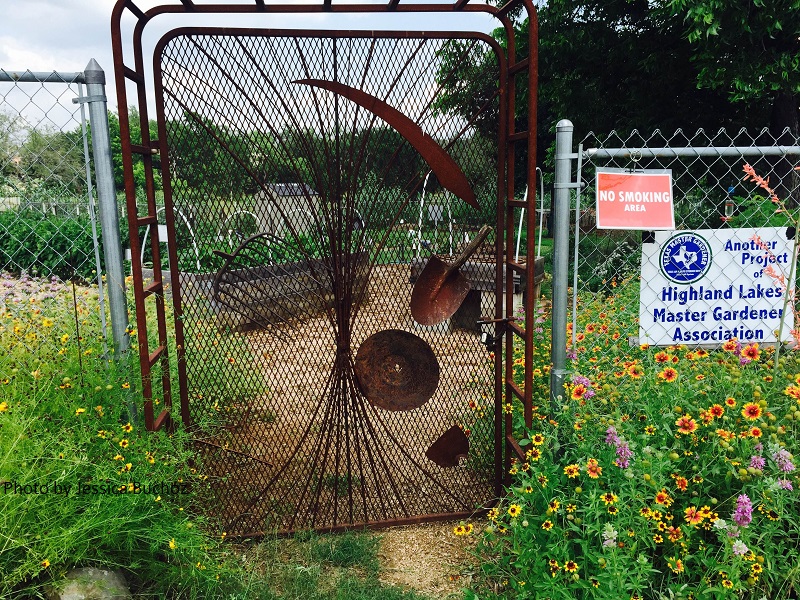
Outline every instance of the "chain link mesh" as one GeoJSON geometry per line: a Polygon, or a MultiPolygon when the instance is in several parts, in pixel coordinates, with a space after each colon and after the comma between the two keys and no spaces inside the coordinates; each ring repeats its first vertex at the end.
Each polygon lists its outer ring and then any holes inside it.
{"type": "MultiPolygon", "coordinates": [[[[72,295],[63,283],[71,279],[87,284],[97,277],[96,245],[100,245],[99,226],[94,221],[94,207],[90,205],[91,184],[87,179],[86,128],[79,104],[73,104],[72,99],[83,95],[83,86],[65,76],[57,83],[58,73],[48,75],[49,82],[0,81],[0,278],[0,314],[4,314],[13,345],[21,345],[29,352],[44,355],[63,346],[58,335],[47,335],[52,331],[36,329],[27,312],[43,302],[72,302],[72,295]]],[[[97,285],[89,283],[94,289],[82,287],[77,295],[79,305],[71,308],[85,314],[99,311],[97,285]]]]}
{"type": "MultiPolygon", "coordinates": [[[[445,86],[434,75],[453,78],[440,59],[447,40],[409,37],[279,37],[202,33],[175,36],[160,56],[164,122],[169,152],[169,190],[176,217],[176,247],[181,270],[182,318],[186,338],[187,380],[193,420],[202,427],[206,469],[215,496],[214,513],[233,534],[397,521],[427,515],[469,513],[493,497],[495,392],[492,359],[479,338],[476,320],[495,313],[494,235],[471,261],[473,289],[462,310],[446,323],[422,327],[410,317],[410,300],[414,280],[432,253],[450,261],[484,223],[495,223],[497,211],[497,141],[479,137],[464,119],[436,109],[445,86]],[[412,411],[368,403],[353,371],[359,348],[376,333],[407,332],[431,347],[440,373],[434,396],[412,411]],[[368,109],[308,81],[335,81],[370,94],[403,113],[448,151],[475,188],[480,208],[475,210],[446,190],[407,140],[368,109]],[[460,429],[469,439],[469,450],[459,465],[442,466],[427,455],[438,439],[450,451],[446,432],[460,429]]],[[[464,51],[486,44],[478,40],[462,40],[464,51]]]]}
{"type": "MultiPolygon", "coordinates": [[[[577,281],[578,317],[585,302],[594,294],[609,295],[616,293],[624,286],[638,286],[641,295],[662,302],[674,302],[673,309],[644,315],[641,332],[637,322],[619,323],[621,338],[632,343],[645,343],[654,339],[682,344],[718,346],[732,336],[743,342],[765,341],[776,328],[776,320],[767,313],[751,311],[772,284],[771,280],[756,271],[770,263],[789,272],[782,258],[784,252],[791,254],[793,229],[775,235],[764,228],[787,227],[787,217],[775,213],[776,206],[768,199],[768,194],[753,183],[744,181],[744,164],[750,164],[760,176],[767,177],[780,196],[791,206],[796,206],[800,192],[800,180],[794,167],[800,160],[796,155],[777,155],[758,149],[798,143],[786,132],[777,139],[766,129],[754,135],[743,130],[731,134],[723,130],[711,133],[700,130],[691,135],[679,130],[671,135],[656,131],[648,135],[636,132],[623,136],[613,132],[604,136],[590,134],[582,140],[583,160],[581,178],[586,184],[580,195],[572,194],[571,232],[579,231],[578,256],[576,262],[574,242],[571,248],[570,286],[577,281]],[[672,173],[676,231],[659,234],[659,240],[687,231],[698,232],[711,248],[722,248],[717,259],[729,254],[730,260],[720,272],[712,271],[713,280],[698,280],[693,283],[675,281],[664,287],[660,278],[640,277],[643,247],[649,256],[657,241],[653,233],[639,230],[600,230],[596,228],[595,194],[597,168],[642,169],[669,169],[672,173]],[[750,238],[754,233],[781,238],[776,241],[777,262],[767,257],[764,251],[751,245],[750,238]],[[708,308],[701,297],[712,288],[717,291],[716,304],[736,311],[737,315],[725,315],[708,308]],[[685,319],[703,321],[703,328],[716,332],[705,337],[685,339],[688,328],[685,319]],[[603,149],[632,149],[624,158],[601,158],[603,149]],[[743,322],[738,317],[746,308],[748,317],[743,322]],[[573,271],[577,264],[577,280],[573,271]]],[[[649,259],[656,272],[663,255],[649,259]]],[[[691,249],[678,239],[675,251],[691,249]]],[[[783,330],[783,339],[787,339],[789,327],[783,330]]]]}

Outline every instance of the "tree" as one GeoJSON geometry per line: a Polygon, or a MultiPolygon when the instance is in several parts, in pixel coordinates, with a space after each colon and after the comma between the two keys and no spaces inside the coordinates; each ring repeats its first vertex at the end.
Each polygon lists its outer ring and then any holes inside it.
{"type": "MultiPolygon", "coordinates": [[[[769,128],[778,144],[796,145],[800,131],[800,0],[670,0],[669,5],[674,14],[683,17],[688,26],[686,36],[694,50],[693,59],[699,68],[698,85],[707,89],[728,91],[730,100],[750,108],[758,104],[769,106],[769,128]]],[[[778,180],[774,184],[779,195],[796,203],[800,179],[790,160],[781,158],[772,167],[778,180]]]]}
{"type": "MultiPolygon", "coordinates": [[[[690,40],[685,23],[675,17],[668,0],[550,0],[539,9],[539,69],[538,154],[542,163],[554,141],[554,129],[558,119],[567,118],[574,122],[577,140],[590,131],[605,133],[614,130],[623,135],[635,129],[642,131],[732,127],[759,127],[769,122],[769,107],[754,103],[734,103],[724,87],[698,86],[702,71],[695,40],[690,40]]],[[[467,119],[498,84],[485,74],[496,70],[494,59],[486,52],[468,52],[457,72],[458,80],[466,83],[454,87],[437,105],[441,110],[455,111],[467,119]]],[[[440,82],[453,66],[464,49],[463,42],[451,42],[443,53],[439,74],[440,82]]],[[[528,24],[527,18],[516,23],[518,57],[526,57],[528,24]]],[[[521,101],[527,85],[518,79],[517,130],[525,128],[525,103],[521,101]]],[[[476,123],[482,134],[496,139],[495,114],[476,123]]],[[[697,0],[697,2],[725,5],[728,0],[697,0]]],[[[502,29],[493,34],[501,44],[505,43],[502,29]]]]}
{"type": "Polygon", "coordinates": [[[19,144],[20,125],[18,117],[0,111],[0,177],[6,177],[19,176],[21,157],[19,157],[19,144]]]}
{"type": "Polygon", "coordinates": [[[730,104],[724,90],[697,88],[698,67],[693,60],[693,50],[685,34],[683,24],[673,18],[659,1],[637,0],[552,0],[540,12],[540,85],[543,116],[551,121],[542,124],[549,128],[560,118],[570,118],[581,133],[591,130],[604,133],[615,130],[624,134],[632,130],[716,128],[741,123],[745,111],[730,104]]]}
{"type": "Polygon", "coordinates": [[[181,182],[202,196],[227,198],[244,194],[252,185],[252,146],[247,136],[213,120],[187,111],[180,120],[173,120],[167,123],[167,131],[171,174],[174,183],[181,182]]]}
{"type": "Polygon", "coordinates": [[[56,193],[61,191],[79,195],[85,193],[85,170],[82,137],[80,129],[70,132],[52,131],[30,128],[20,150],[21,168],[27,178],[40,180],[44,186],[56,193]]]}
{"type": "MultiPolygon", "coordinates": [[[[124,190],[124,174],[121,145],[119,116],[109,111],[108,115],[109,133],[116,190],[124,190]]],[[[130,106],[129,111],[129,119],[131,142],[135,144],[141,144],[142,139],[139,112],[135,106],[130,106]]],[[[145,185],[145,177],[144,164],[141,156],[134,154],[132,158],[134,181],[137,188],[143,189],[145,185]]],[[[158,139],[157,122],[151,119],[148,125],[150,139],[158,139]]],[[[159,174],[154,172],[154,177],[156,189],[160,189],[161,181],[159,174]]]]}
{"type": "Polygon", "coordinates": [[[800,0],[670,0],[670,6],[675,15],[682,16],[688,25],[686,36],[694,50],[693,59],[699,67],[698,84],[703,88],[727,90],[733,102],[768,102],[771,107],[770,124],[773,132],[780,133],[787,127],[795,137],[800,133],[799,121],[800,93],[800,0]]]}

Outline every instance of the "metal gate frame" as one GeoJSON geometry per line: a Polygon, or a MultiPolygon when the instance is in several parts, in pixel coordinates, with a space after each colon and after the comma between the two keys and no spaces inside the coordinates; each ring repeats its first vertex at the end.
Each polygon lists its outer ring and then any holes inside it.
{"type": "MultiPolygon", "coordinates": [[[[532,426],[532,367],[535,295],[534,276],[535,236],[527,236],[527,265],[514,261],[515,210],[527,210],[526,220],[528,231],[534,231],[537,222],[536,199],[536,129],[538,81],[538,25],[535,6],[531,0],[512,0],[500,7],[465,0],[436,4],[404,4],[397,0],[376,4],[335,4],[328,0],[315,4],[268,4],[263,0],[244,0],[228,4],[202,4],[189,0],[180,0],[180,4],[159,5],[143,12],[132,0],[118,0],[113,11],[111,24],[131,255],[141,256],[140,231],[149,227],[149,242],[153,259],[153,281],[145,286],[141,262],[133,261],[132,265],[145,424],[148,431],[178,426],[171,414],[175,394],[170,369],[164,280],[161,263],[155,189],[152,181],[159,153],[166,153],[166,140],[151,139],[148,129],[147,93],[148,87],[142,43],[145,27],[160,15],[239,14],[313,14],[418,13],[423,14],[484,13],[497,19],[506,32],[505,60],[501,62],[498,174],[497,231],[504,233],[505,245],[496,243],[496,294],[507,293],[505,310],[498,306],[492,322],[494,338],[499,344],[505,335],[503,356],[511,358],[517,337],[524,343],[525,370],[522,388],[514,382],[512,360],[495,360],[495,494],[501,497],[508,468],[514,458],[524,460],[524,451],[513,438],[511,416],[502,412],[504,402],[521,401],[526,426],[532,426]],[[521,11],[528,17],[528,57],[517,60],[514,25],[509,14],[521,11]],[[137,191],[133,175],[132,155],[140,155],[145,166],[147,213],[140,216],[136,202],[137,191]],[[527,124],[525,130],[516,131],[516,80],[519,75],[527,75],[527,124]],[[512,320],[514,275],[527,283],[524,326],[512,320]],[[527,166],[527,187],[530,191],[522,201],[515,198],[515,158],[521,152],[527,166]],[[132,144],[129,104],[134,100],[138,109],[142,139],[141,144],[132,144]],[[153,383],[154,369],[159,369],[163,409],[156,415],[153,383]],[[132,16],[136,19],[132,39],[123,40],[122,21],[132,16]],[[152,297],[155,304],[155,325],[149,326],[145,300],[152,297]],[[133,44],[133,63],[126,61],[125,42],[133,44]],[[130,83],[136,88],[136,99],[129,98],[127,88],[130,83]],[[149,339],[150,329],[155,329],[153,350],[149,339]]],[[[181,308],[180,287],[175,285],[172,292],[178,396],[183,426],[191,426],[181,308]]],[[[175,244],[169,244],[168,253],[172,282],[178,282],[178,259],[175,244]]],[[[164,212],[168,235],[175,240],[175,214],[168,202],[164,212]]],[[[428,515],[397,521],[408,522],[454,517],[458,515],[428,515]]],[[[464,32],[441,31],[434,34],[440,37],[464,37],[464,32]]],[[[402,34],[386,32],[388,36],[402,34]]]]}

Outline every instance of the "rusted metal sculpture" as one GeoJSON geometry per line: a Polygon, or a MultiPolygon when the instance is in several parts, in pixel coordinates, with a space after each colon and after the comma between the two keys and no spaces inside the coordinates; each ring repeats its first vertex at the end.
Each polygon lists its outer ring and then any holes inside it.
{"type": "Polygon", "coordinates": [[[473,333],[418,327],[410,313],[408,224],[426,173],[433,170],[444,195],[452,193],[466,203],[459,218],[468,229],[492,220],[496,292],[482,310],[500,320],[508,313],[501,300],[512,271],[532,279],[522,265],[511,265],[508,242],[515,210],[526,208],[533,229],[535,199],[515,201],[514,184],[524,163],[530,189],[535,189],[536,22],[531,0],[514,0],[502,8],[463,0],[452,3],[288,3],[240,0],[217,4],[184,0],[140,9],[134,0],[118,0],[111,20],[131,253],[138,257],[146,246],[153,261],[153,281],[145,281],[140,263],[132,264],[146,428],[158,429],[175,414],[201,438],[201,464],[216,500],[206,508],[232,537],[308,528],[327,529],[468,516],[500,493],[510,454],[501,412],[503,399],[530,395],[529,374],[523,391],[514,386],[500,351],[491,360],[473,333]],[[352,14],[451,14],[457,12],[495,19],[506,32],[505,45],[478,31],[352,31],[352,14]],[[444,97],[463,82],[466,57],[478,54],[488,57],[487,92],[468,115],[446,110],[444,97]],[[370,342],[396,330],[420,339],[435,355],[418,362],[422,345],[400,352],[394,343],[385,351],[383,366],[359,372],[359,354],[370,354],[370,342]],[[460,458],[469,452],[469,438],[457,424],[470,418],[468,400],[484,401],[488,418],[472,424],[472,435],[490,441],[495,453],[487,470],[460,458]],[[201,273],[181,272],[181,243],[175,211],[190,215],[197,244],[204,252],[201,273]],[[342,25],[338,30],[273,29],[275,14],[323,14],[342,25]],[[281,230],[261,228],[237,241],[220,227],[237,213],[252,213],[281,230]],[[522,6],[531,16],[526,58],[517,57],[512,12],[522,6]],[[169,30],[150,51],[144,48],[152,22],[182,14],[189,26],[169,30]],[[246,14],[250,28],[197,27],[194,16],[246,14]],[[162,211],[171,242],[166,248],[173,286],[167,287],[162,274],[159,217],[162,211]],[[405,375],[424,365],[423,391],[408,392],[414,378],[391,382],[392,362],[405,375]],[[382,374],[408,408],[375,392],[371,379],[382,374]],[[275,186],[296,185],[300,208],[283,203],[272,192],[275,186]],[[516,102],[528,103],[529,131],[516,131],[516,102]],[[131,138],[132,105],[137,107],[141,140],[131,138]],[[149,108],[155,106],[158,134],[151,137],[149,108]],[[133,175],[137,160],[144,168],[146,186],[133,175]],[[478,132],[497,145],[488,154],[478,132]],[[270,202],[268,214],[258,215],[257,202],[270,202]],[[163,178],[163,198],[157,193],[156,174],[163,178]],[[164,306],[171,295],[173,322],[164,306]],[[527,77],[519,95],[514,81],[527,77]]]}
{"type": "Polygon", "coordinates": [[[431,257],[415,283],[411,298],[411,312],[415,320],[422,325],[431,326],[443,322],[454,314],[462,304],[471,288],[470,282],[459,270],[483,243],[491,232],[492,228],[484,225],[477,235],[451,263],[447,264],[436,256],[431,257]]]}
{"type": "Polygon", "coordinates": [[[355,88],[333,81],[325,81],[313,79],[305,79],[292,82],[310,85],[337,93],[353,101],[378,116],[400,133],[422,156],[437,176],[442,186],[453,193],[475,209],[481,208],[466,177],[452,157],[411,119],[387,103],[372,95],[355,88]]]}

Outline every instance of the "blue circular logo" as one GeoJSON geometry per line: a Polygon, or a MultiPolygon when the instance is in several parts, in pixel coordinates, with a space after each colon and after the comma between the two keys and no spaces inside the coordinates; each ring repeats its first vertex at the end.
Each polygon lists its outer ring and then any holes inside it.
{"type": "Polygon", "coordinates": [[[681,233],[672,237],[663,245],[660,256],[660,268],[666,278],[678,284],[687,284],[695,282],[705,276],[711,264],[711,250],[707,240],[694,233],[681,233]]]}

